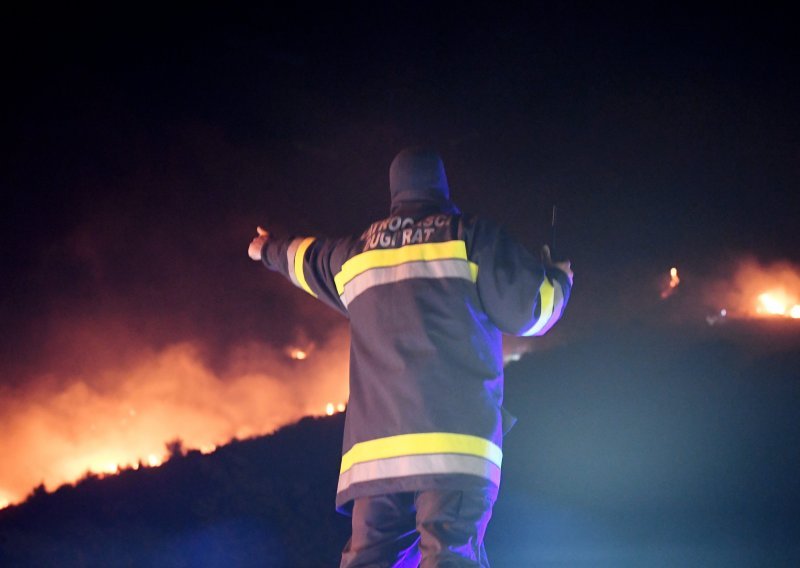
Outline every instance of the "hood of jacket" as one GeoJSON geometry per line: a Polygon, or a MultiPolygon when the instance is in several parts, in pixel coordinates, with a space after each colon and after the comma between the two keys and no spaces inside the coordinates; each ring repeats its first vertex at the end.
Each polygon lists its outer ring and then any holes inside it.
{"type": "Polygon", "coordinates": [[[394,213],[409,206],[435,206],[438,210],[448,213],[459,213],[458,209],[451,201],[447,179],[443,163],[439,155],[431,149],[419,147],[403,149],[393,160],[390,167],[390,178],[391,212],[394,213]]]}

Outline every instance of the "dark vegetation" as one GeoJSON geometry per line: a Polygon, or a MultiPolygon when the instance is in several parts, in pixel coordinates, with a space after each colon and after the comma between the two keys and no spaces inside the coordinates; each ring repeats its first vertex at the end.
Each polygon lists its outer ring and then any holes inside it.
{"type": "Polygon", "coordinates": [[[107,567],[181,567],[216,566],[228,568],[257,566],[292,567],[335,566],[349,531],[349,519],[335,513],[333,506],[340,454],[343,414],[327,418],[306,418],[267,437],[232,442],[208,456],[193,450],[182,455],[179,444],[172,444],[172,458],[160,467],[125,470],[118,475],[101,479],[89,476],[74,486],[64,486],[50,495],[39,487],[23,505],[0,511],[0,566],[107,567]]]}

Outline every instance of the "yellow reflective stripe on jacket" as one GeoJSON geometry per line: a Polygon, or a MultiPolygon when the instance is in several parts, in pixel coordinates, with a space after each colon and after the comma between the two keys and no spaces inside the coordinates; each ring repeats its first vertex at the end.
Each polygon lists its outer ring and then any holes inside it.
{"type": "Polygon", "coordinates": [[[491,441],[475,436],[462,434],[433,432],[429,433],[406,434],[371,440],[355,444],[342,458],[340,473],[344,473],[355,464],[369,461],[403,456],[427,454],[459,454],[476,456],[490,461],[499,467],[502,461],[502,450],[491,441]]]}
{"type": "MultiPolygon", "coordinates": [[[[370,269],[395,266],[410,262],[429,261],[448,259],[459,259],[468,262],[465,242],[458,240],[438,243],[428,243],[409,245],[400,248],[372,250],[357,255],[344,263],[341,270],[334,278],[338,294],[342,294],[347,283],[358,275],[370,269]]],[[[469,263],[471,273],[477,275],[477,264],[469,263]]]]}
{"type": "MultiPolygon", "coordinates": [[[[554,314],[556,290],[553,284],[545,277],[539,289],[540,313],[539,317],[532,327],[523,333],[524,336],[530,336],[535,335],[543,330],[548,323],[551,323],[551,318],[556,318],[560,317],[560,310],[554,314]]],[[[559,296],[563,298],[560,285],[556,280],[554,285],[558,287],[559,296]]]]}
{"type": "Polygon", "coordinates": [[[300,238],[296,239],[291,242],[287,251],[287,260],[289,268],[289,276],[292,283],[301,288],[316,298],[317,294],[312,291],[306,280],[303,267],[304,257],[309,246],[314,242],[315,238],[309,237],[307,238],[300,238]]]}

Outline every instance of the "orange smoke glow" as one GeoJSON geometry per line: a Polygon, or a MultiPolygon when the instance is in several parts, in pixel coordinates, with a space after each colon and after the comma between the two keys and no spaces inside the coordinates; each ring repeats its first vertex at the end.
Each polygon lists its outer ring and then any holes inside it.
{"type": "Polygon", "coordinates": [[[199,347],[186,343],[141,353],[134,363],[88,376],[59,377],[56,373],[29,379],[22,387],[0,387],[0,455],[11,456],[0,469],[0,507],[22,501],[40,482],[49,490],[84,477],[88,472],[102,477],[126,468],[157,467],[169,458],[168,443],[179,440],[184,448],[209,453],[232,439],[262,435],[309,415],[317,415],[332,400],[347,400],[348,335],[343,328],[299,367],[280,350],[256,342],[236,347],[224,370],[213,370],[202,360],[199,347]]]}
{"type": "Polygon", "coordinates": [[[740,262],[731,281],[718,284],[712,291],[714,297],[709,299],[719,304],[729,306],[731,316],[736,317],[761,318],[785,318],[800,319],[800,267],[787,262],[782,262],[764,265],[753,259],[747,259],[740,262]]]}

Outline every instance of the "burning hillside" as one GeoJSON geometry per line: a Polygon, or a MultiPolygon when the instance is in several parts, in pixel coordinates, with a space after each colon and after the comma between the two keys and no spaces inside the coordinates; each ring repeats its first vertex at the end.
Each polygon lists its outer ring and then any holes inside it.
{"type": "MultiPolygon", "coordinates": [[[[168,456],[167,444],[178,439],[186,448],[209,452],[232,439],[262,435],[304,416],[331,414],[342,409],[347,396],[347,334],[342,333],[307,357],[292,355],[260,343],[239,346],[225,372],[216,372],[204,363],[195,345],[175,344],[160,351],[142,352],[137,362],[129,366],[100,371],[96,375],[66,377],[42,376],[15,387],[4,387],[0,399],[0,427],[5,435],[0,440],[0,453],[15,459],[6,459],[0,474],[0,507],[21,501],[40,482],[48,489],[77,480],[89,472],[97,475],[112,474],[120,469],[158,466],[168,456]]],[[[296,349],[307,355],[308,347],[296,349]]]]}

